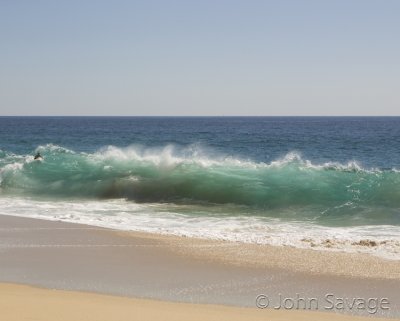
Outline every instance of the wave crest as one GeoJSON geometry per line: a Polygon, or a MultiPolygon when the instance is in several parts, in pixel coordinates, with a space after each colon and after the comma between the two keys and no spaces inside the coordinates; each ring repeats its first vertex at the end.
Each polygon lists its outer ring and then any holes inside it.
{"type": "Polygon", "coordinates": [[[94,153],[80,153],[55,145],[50,144],[36,148],[44,157],[43,162],[36,162],[31,155],[16,155],[8,157],[8,162],[0,164],[0,185],[4,193],[15,193],[49,195],[72,197],[125,198],[140,202],[160,202],[230,204],[246,205],[261,208],[284,208],[308,206],[318,207],[321,214],[331,213],[336,208],[347,208],[351,212],[364,210],[368,206],[393,208],[400,208],[400,173],[393,171],[365,170],[357,162],[314,164],[308,160],[304,160],[299,153],[293,152],[270,163],[258,163],[248,160],[218,155],[196,145],[180,148],[170,145],[160,148],[146,148],[142,146],[134,146],[123,148],[111,146],[105,147],[94,153]]]}

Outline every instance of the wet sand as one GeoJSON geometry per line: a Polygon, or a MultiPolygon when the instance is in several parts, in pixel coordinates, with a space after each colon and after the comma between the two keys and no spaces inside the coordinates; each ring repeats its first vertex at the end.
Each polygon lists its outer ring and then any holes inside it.
{"type": "MultiPolygon", "coordinates": [[[[317,298],[322,302],[327,294],[333,294],[335,298],[387,298],[390,303],[390,310],[378,310],[373,316],[400,318],[400,262],[388,261],[366,255],[322,252],[281,247],[262,246],[154,235],[150,234],[123,232],[82,225],[6,216],[0,216],[0,282],[25,284],[52,289],[94,292],[111,295],[158,300],[244,307],[251,307],[265,319],[267,312],[293,313],[293,311],[260,310],[255,308],[257,295],[264,294],[270,298],[270,307],[279,305],[280,297],[294,297],[298,294],[307,298],[317,298]]],[[[333,312],[370,316],[366,309],[356,310],[347,308],[333,312]]],[[[186,311],[182,304],[162,302],[167,305],[176,305],[178,310],[186,311]]],[[[136,299],[138,309],[147,302],[136,299]]],[[[328,312],[321,303],[318,312],[328,312]]],[[[5,290],[1,287],[0,293],[6,296],[5,290]]],[[[201,305],[190,306],[201,310],[201,305]]],[[[216,309],[229,309],[223,306],[216,309]]]]}

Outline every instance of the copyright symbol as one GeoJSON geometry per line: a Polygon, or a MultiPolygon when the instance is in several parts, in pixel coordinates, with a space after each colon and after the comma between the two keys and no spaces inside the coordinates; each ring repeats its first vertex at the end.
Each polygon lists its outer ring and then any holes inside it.
{"type": "Polygon", "coordinates": [[[264,294],[261,294],[256,297],[256,304],[257,308],[263,309],[268,307],[269,305],[269,300],[268,296],[264,294]]]}

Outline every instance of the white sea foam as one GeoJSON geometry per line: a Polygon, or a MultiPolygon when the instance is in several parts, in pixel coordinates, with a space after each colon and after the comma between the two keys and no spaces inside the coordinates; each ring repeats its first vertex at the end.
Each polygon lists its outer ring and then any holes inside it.
{"type": "MultiPolygon", "coordinates": [[[[293,164],[303,169],[314,169],[318,170],[331,169],[345,171],[381,172],[377,168],[366,169],[356,161],[349,161],[348,163],[328,162],[317,164],[303,158],[300,152],[294,151],[288,153],[282,157],[269,163],[261,162],[255,162],[251,160],[232,156],[221,155],[205,147],[198,144],[194,144],[184,147],[179,147],[171,144],[161,147],[147,147],[139,145],[133,145],[123,148],[110,145],[99,149],[96,153],[89,154],[82,152],[78,153],[58,145],[50,144],[38,146],[34,151],[46,154],[68,154],[81,156],[96,162],[102,162],[105,160],[117,162],[128,162],[132,161],[147,162],[159,167],[172,168],[182,164],[195,164],[203,167],[218,166],[225,166],[245,168],[278,168],[293,164]]],[[[13,159],[12,163],[18,166],[22,163],[33,162],[33,156],[29,155],[20,155],[10,154],[8,158],[13,159]]],[[[392,171],[398,172],[397,168],[392,171]]]]}
{"type": "Polygon", "coordinates": [[[167,145],[163,147],[156,147],[152,148],[135,145],[132,146],[121,148],[113,146],[108,146],[101,149],[92,155],[91,156],[93,160],[101,161],[105,160],[124,161],[135,161],[148,162],[160,167],[168,168],[176,166],[180,164],[196,164],[203,167],[206,167],[218,165],[224,165],[244,167],[256,167],[260,166],[264,167],[268,165],[264,163],[256,163],[251,161],[227,156],[215,155],[203,147],[194,145],[184,148],[179,148],[173,145],[167,145]]]}
{"type": "Polygon", "coordinates": [[[94,159],[101,160],[107,159],[111,160],[130,161],[128,160],[145,161],[161,167],[173,167],[183,163],[188,164],[196,164],[204,167],[215,166],[227,166],[251,168],[280,168],[291,164],[295,164],[304,169],[310,169],[321,170],[328,169],[346,171],[382,172],[376,168],[365,169],[359,162],[354,160],[346,163],[332,162],[327,162],[319,164],[312,163],[311,161],[303,158],[300,152],[293,151],[280,158],[269,163],[261,162],[255,162],[248,159],[239,158],[230,156],[218,155],[197,144],[193,144],[185,148],[179,148],[173,145],[167,145],[163,147],[155,148],[150,148],[137,145],[133,145],[123,148],[112,146],[108,146],[101,149],[92,155],[94,159]]]}
{"type": "Polygon", "coordinates": [[[168,204],[138,204],[120,199],[99,201],[95,200],[56,200],[44,200],[16,197],[0,196],[0,214],[87,224],[97,226],[123,230],[127,230],[224,240],[250,243],[265,244],[322,250],[366,253],[393,260],[400,260],[400,226],[388,226],[327,227],[305,222],[285,221],[275,218],[266,218],[251,216],[234,216],[222,213],[218,208],[219,215],[209,214],[210,208],[204,209],[188,206],[179,206],[168,204]]]}

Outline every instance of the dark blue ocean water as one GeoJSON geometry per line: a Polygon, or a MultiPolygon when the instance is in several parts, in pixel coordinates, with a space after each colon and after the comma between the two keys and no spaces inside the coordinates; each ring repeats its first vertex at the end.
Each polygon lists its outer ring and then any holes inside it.
{"type": "Polygon", "coordinates": [[[302,157],[315,163],[336,162],[345,163],[356,160],[361,166],[368,168],[375,167],[383,169],[400,168],[400,117],[0,117],[0,149],[18,154],[33,153],[38,146],[50,143],[76,151],[93,152],[104,146],[110,145],[124,147],[134,144],[150,147],[160,147],[170,144],[182,147],[197,143],[212,153],[247,159],[257,162],[270,162],[294,151],[302,155],[302,157]]]}

